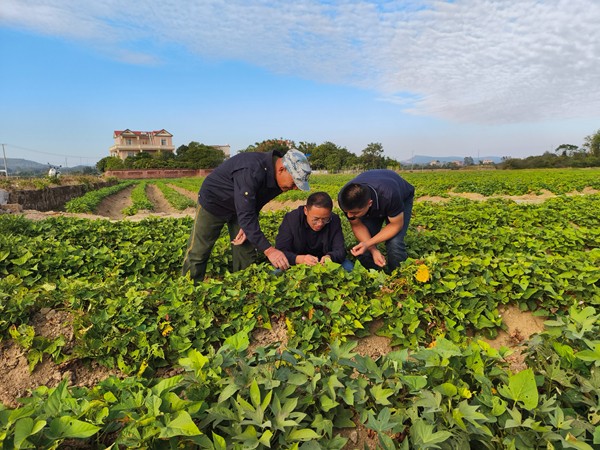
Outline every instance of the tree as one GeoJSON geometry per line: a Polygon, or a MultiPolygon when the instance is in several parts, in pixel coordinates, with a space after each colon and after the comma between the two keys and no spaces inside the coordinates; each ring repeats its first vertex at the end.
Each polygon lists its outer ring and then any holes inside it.
{"type": "Polygon", "coordinates": [[[600,128],[595,134],[584,137],[584,143],[582,147],[590,154],[596,157],[600,157],[600,128]]]}
{"type": "Polygon", "coordinates": [[[124,162],[124,167],[129,169],[134,168],[144,168],[139,166],[144,166],[143,162],[142,164],[138,163],[139,161],[152,159],[152,155],[146,152],[140,152],[136,154],[137,155],[127,157],[124,162]],[[136,165],[137,162],[137,167],[136,165]]]}
{"type": "Polygon", "coordinates": [[[468,156],[469,157],[465,157],[463,161],[465,167],[466,166],[470,166],[474,165],[474,159],[472,157],[468,156]]]}
{"type": "Polygon", "coordinates": [[[558,155],[567,156],[571,156],[578,151],[578,147],[576,145],[568,144],[561,144],[553,151],[558,155]]]}
{"type": "Polygon", "coordinates": [[[370,143],[362,152],[360,158],[364,169],[369,170],[374,169],[385,168],[385,159],[383,155],[383,147],[381,143],[370,143]]]}
{"type": "Polygon", "coordinates": [[[176,150],[176,157],[177,159],[181,159],[185,154],[188,150],[190,148],[186,145],[180,145],[176,150]]]}
{"type": "Polygon", "coordinates": [[[106,171],[116,169],[120,169],[124,168],[123,161],[119,158],[114,156],[111,156],[100,159],[96,164],[96,167],[99,172],[103,173],[106,171]]]}
{"type": "Polygon", "coordinates": [[[245,152],[263,152],[278,151],[284,154],[291,148],[295,148],[295,144],[293,141],[280,138],[278,139],[270,139],[259,142],[249,146],[244,150],[239,151],[242,153],[245,152]]]}
{"type": "Polygon", "coordinates": [[[225,160],[225,154],[219,149],[202,144],[192,140],[187,146],[180,146],[178,149],[177,162],[186,167],[200,169],[215,168],[225,160]]]}
{"type": "Polygon", "coordinates": [[[336,172],[341,170],[350,168],[356,165],[358,157],[344,148],[339,147],[333,143],[328,141],[315,147],[310,155],[309,160],[311,167],[315,170],[326,170],[330,172],[336,172]]]}
{"type": "Polygon", "coordinates": [[[306,155],[312,155],[313,152],[316,147],[316,143],[311,143],[303,141],[299,142],[296,148],[300,151],[306,155]]]}

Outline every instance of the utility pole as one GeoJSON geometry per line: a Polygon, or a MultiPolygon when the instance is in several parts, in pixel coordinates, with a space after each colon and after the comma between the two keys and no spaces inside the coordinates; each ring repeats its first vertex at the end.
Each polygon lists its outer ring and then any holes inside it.
{"type": "Polygon", "coordinates": [[[5,144],[2,144],[3,151],[4,167],[5,167],[4,172],[6,177],[8,177],[8,173],[7,162],[5,150],[5,144]]]}

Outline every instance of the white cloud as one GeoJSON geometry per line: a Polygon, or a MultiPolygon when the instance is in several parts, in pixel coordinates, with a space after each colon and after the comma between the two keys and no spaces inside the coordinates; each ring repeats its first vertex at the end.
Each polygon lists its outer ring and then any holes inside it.
{"type": "Polygon", "coordinates": [[[25,27],[49,34],[86,41],[133,63],[155,62],[156,57],[146,44],[176,43],[205,58],[242,60],[281,74],[290,74],[323,82],[350,85],[373,91],[376,96],[399,104],[413,114],[432,116],[456,121],[494,124],[599,115],[600,103],[600,3],[594,0],[527,0],[513,1],[475,0],[402,2],[289,0],[276,2],[261,0],[143,0],[135,2],[100,0],[83,4],[77,0],[4,0],[0,12],[0,24],[25,27]]]}

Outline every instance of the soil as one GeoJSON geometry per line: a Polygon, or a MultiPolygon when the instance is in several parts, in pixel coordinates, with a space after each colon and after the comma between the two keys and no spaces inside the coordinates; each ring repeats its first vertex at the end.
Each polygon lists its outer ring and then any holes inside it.
{"type": "MultiPolygon", "coordinates": [[[[42,385],[52,387],[67,377],[70,385],[90,387],[111,375],[121,376],[117,371],[108,369],[93,362],[74,360],[56,364],[46,356],[30,373],[25,352],[13,341],[0,342],[0,395],[0,402],[9,407],[19,407],[17,399],[29,395],[32,390],[42,385]]],[[[63,212],[43,212],[27,210],[22,213],[27,218],[38,220],[58,215],[98,219],[123,220],[139,220],[151,216],[176,217],[194,216],[194,207],[181,212],[175,211],[168,203],[158,188],[149,184],[147,193],[154,206],[153,211],[141,211],[134,216],[124,216],[121,211],[131,204],[130,193],[133,188],[126,189],[104,200],[99,206],[95,214],[74,214],[63,212]]],[[[513,351],[506,361],[514,373],[526,368],[522,352],[524,343],[532,334],[543,330],[543,319],[510,306],[504,308],[501,312],[506,330],[501,331],[495,340],[487,340],[493,348],[507,347],[513,351]]],[[[36,334],[51,338],[64,335],[67,350],[73,343],[72,318],[65,312],[46,308],[39,311],[32,319],[36,334]]],[[[287,332],[284,319],[276,316],[272,321],[272,330],[258,329],[253,334],[249,352],[253,352],[258,346],[275,344],[283,348],[287,343],[287,332]]],[[[371,335],[358,340],[355,352],[376,359],[392,351],[389,339],[375,334],[382,322],[374,322],[370,327],[371,335]]],[[[349,439],[346,449],[377,448],[378,440],[374,433],[358,423],[355,429],[342,430],[341,434],[349,439]]],[[[293,209],[305,203],[301,201],[271,202],[263,209],[268,211],[286,208],[293,209]]],[[[537,203],[553,196],[547,192],[541,195],[515,196],[507,197],[516,201],[537,203]]],[[[441,197],[422,197],[416,200],[443,202],[449,199],[441,197]]],[[[198,198],[195,193],[170,185],[175,189],[193,199],[198,198]]],[[[450,195],[480,200],[484,199],[476,194],[455,194],[450,195]]],[[[583,193],[571,193],[571,195],[580,195],[583,193]]],[[[587,194],[595,192],[588,189],[587,194]]]]}

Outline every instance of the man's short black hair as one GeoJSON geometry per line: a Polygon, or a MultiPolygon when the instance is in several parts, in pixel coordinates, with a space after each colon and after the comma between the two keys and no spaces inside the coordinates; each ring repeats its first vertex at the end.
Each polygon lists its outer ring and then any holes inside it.
{"type": "Polygon", "coordinates": [[[349,211],[363,208],[367,206],[369,201],[371,198],[369,189],[367,186],[356,183],[351,183],[342,188],[339,198],[340,204],[340,208],[344,211],[349,211]]]}
{"type": "Polygon", "coordinates": [[[324,208],[331,210],[333,209],[333,202],[331,197],[325,192],[314,192],[308,197],[306,205],[308,209],[309,208],[315,206],[315,207],[324,208]]]}

